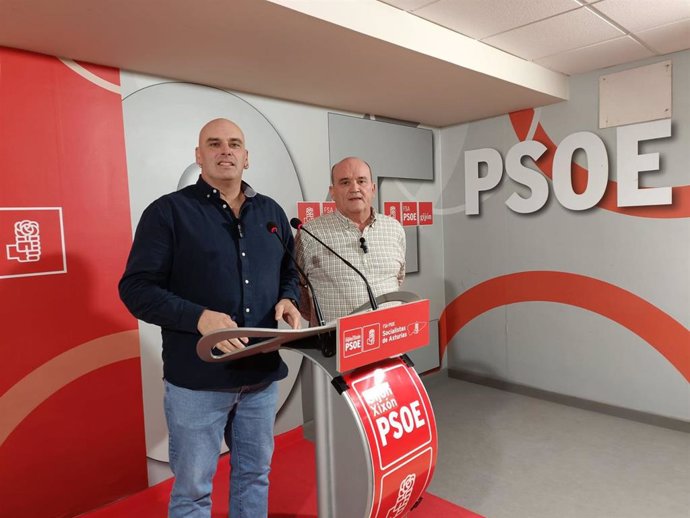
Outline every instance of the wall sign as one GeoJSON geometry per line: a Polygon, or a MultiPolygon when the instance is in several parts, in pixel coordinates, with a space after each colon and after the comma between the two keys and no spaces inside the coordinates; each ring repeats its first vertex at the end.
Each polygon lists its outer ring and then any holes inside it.
{"type": "MultiPolygon", "coordinates": [[[[553,156],[545,155],[547,148],[543,143],[532,140],[520,141],[509,149],[504,162],[498,150],[487,148],[466,151],[464,155],[466,215],[476,215],[480,214],[480,194],[496,188],[503,179],[504,168],[509,178],[518,184],[529,189],[530,193],[526,198],[514,192],[505,203],[514,212],[524,214],[535,213],[547,203],[550,191],[547,179],[538,171],[522,164],[523,158],[536,160],[553,160],[553,190],[557,200],[566,208],[575,211],[587,210],[597,205],[605,195],[608,183],[609,163],[607,151],[601,138],[592,132],[575,132],[564,138],[557,147],[553,156]],[[579,150],[585,151],[588,174],[585,182],[574,185],[572,170],[572,160],[574,153],[579,150]]],[[[616,174],[618,182],[617,207],[668,205],[672,204],[672,187],[644,188],[640,186],[639,173],[644,172],[658,172],[660,167],[660,153],[639,153],[640,142],[670,137],[672,133],[671,119],[666,119],[616,128],[617,144],[617,165],[616,174]]]]}

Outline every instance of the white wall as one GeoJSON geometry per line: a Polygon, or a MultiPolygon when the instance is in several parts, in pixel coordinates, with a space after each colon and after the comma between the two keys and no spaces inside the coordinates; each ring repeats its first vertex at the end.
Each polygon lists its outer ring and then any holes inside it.
{"type": "MultiPolygon", "coordinates": [[[[598,207],[580,212],[564,208],[554,197],[553,186],[549,179],[550,197],[546,207],[532,214],[517,214],[504,204],[513,191],[529,197],[529,191],[507,178],[481,201],[480,215],[465,215],[465,151],[481,148],[494,148],[503,156],[519,140],[508,115],[440,130],[445,240],[446,304],[467,293],[468,289],[504,275],[519,276],[522,272],[547,271],[579,275],[592,279],[593,285],[621,293],[620,304],[627,308],[632,299],[641,302],[632,318],[636,325],[651,329],[659,311],[667,322],[676,321],[681,342],[669,346],[686,359],[675,365],[660,353],[660,343],[650,343],[619,322],[624,319],[614,315],[615,303],[597,313],[572,304],[536,300],[498,306],[477,316],[454,335],[448,350],[448,368],[537,388],[673,418],[690,420],[690,397],[687,358],[690,352],[690,220],[687,206],[681,208],[678,195],[671,209],[684,217],[640,217],[598,207]]],[[[598,80],[601,75],[662,60],[656,59],[571,77],[570,82],[571,100],[534,111],[536,119],[556,145],[568,135],[584,130],[602,138],[609,156],[609,180],[616,182],[616,128],[598,130],[598,80]]],[[[664,57],[673,61],[673,102],[672,137],[641,143],[639,153],[660,153],[661,172],[640,174],[643,186],[687,186],[690,182],[690,103],[687,93],[690,86],[690,51],[664,57]]],[[[574,155],[580,166],[589,167],[582,154],[574,155]]],[[[572,294],[562,293],[564,299],[572,298],[572,294]]],[[[494,293],[497,300],[506,294],[494,293]]]]}

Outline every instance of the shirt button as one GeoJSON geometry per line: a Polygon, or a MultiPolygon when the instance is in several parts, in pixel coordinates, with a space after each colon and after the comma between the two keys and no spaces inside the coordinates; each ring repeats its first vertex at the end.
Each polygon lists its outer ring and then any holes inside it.
{"type": "Polygon", "coordinates": [[[247,307],[245,310],[246,313],[249,313],[250,312],[250,308],[247,307]]]}
{"type": "Polygon", "coordinates": [[[246,253],[245,252],[241,252],[241,256],[244,257],[246,256],[246,253]]]}
{"type": "Polygon", "coordinates": [[[244,283],[245,281],[245,284],[249,284],[249,280],[245,279],[244,283]]]}
{"type": "Polygon", "coordinates": [[[213,189],[213,193],[216,194],[217,192],[217,190],[215,189],[213,189]]]}
{"type": "Polygon", "coordinates": [[[226,209],[224,208],[227,208],[227,206],[228,205],[224,204],[223,203],[222,208],[226,209]]]}
{"type": "Polygon", "coordinates": [[[207,194],[206,197],[209,198],[210,198],[210,194],[207,194]]]}

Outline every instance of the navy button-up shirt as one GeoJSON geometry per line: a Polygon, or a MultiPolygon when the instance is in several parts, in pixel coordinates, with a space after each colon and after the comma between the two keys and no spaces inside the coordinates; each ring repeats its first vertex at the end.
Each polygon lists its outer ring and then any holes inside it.
{"type": "Polygon", "coordinates": [[[222,363],[206,363],[196,355],[196,344],[200,336],[196,325],[204,309],[227,313],[241,327],[276,327],[274,306],[282,298],[299,300],[298,273],[276,237],[267,230],[267,222],[274,222],[278,228],[277,234],[292,253],[294,240],[286,215],[280,206],[271,198],[257,193],[247,184],[241,184],[246,198],[237,219],[218,191],[200,178],[196,184],[162,197],[152,203],[144,212],[137,228],[125,272],[119,284],[120,296],[134,317],[162,327],[164,378],[173,384],[190,389],[216,389],[233,388],[281,379],[287,375],[287,368],[277,352],[259,354],[239,360],[222,363]]]}

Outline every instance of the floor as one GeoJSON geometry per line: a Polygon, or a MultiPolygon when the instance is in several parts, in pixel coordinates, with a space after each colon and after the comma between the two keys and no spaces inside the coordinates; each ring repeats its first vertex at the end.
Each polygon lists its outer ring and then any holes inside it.
{"type": "Polygon", "coordinates": [[[567,406],[451,378],[442,372],[422,377],[434,406],[439,433],[439,455],[436,472],[428,491],[489,518],[690,518],[690,434],[567,406]]]}

